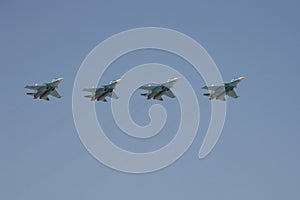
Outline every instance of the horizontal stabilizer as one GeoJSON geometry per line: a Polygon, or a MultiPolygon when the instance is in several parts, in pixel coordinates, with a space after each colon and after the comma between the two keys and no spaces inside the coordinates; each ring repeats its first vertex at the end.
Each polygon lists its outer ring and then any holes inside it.
{"type": "Polygon", "coordinates": [[[205,93],[202,95],[206,96],[210,96],[210,93],[205,93]]]}
{"type": "Polygon", "coordinates": [[[143,96],[148,96],[148,94],[146,93],[143,93],[139,95],[143,96]]]}

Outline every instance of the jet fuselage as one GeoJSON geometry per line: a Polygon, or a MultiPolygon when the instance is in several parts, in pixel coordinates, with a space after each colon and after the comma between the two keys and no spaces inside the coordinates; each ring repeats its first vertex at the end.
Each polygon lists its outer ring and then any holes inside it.
{"type": "Polygon", "coordinates": [[[32,93],[26,93],[29,95],[33,96],[35,100],[36,99],[38,98],[43,99],[49,101],[48,95],[52,94],[56,96],[58,98],[60,98],[60,95],[55,91],[58,86],[64,79],[65,78],[59,78],[55,79],[51,82],[50,83],[46,83],[42,85],[27,86],[24,88],[33,89],[36,91],[32,93]],[[55,92],[55,95],[54,93],[55,92]]]}

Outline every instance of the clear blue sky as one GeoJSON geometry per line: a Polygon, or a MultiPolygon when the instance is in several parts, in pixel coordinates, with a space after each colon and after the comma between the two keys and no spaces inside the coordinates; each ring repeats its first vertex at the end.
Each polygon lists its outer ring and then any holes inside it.
{"type": "MultiPolygon", "coordinates": [[[[0,175],[0,199],[50,199],[205,199],[209,200],[226,199],[271,199],[299,199],[300,162],[299,157],[300,148],[299,103],[300,96],[298,91],[300,34],[300,4],[297,0],[279,1],[194,1],[178,3],[171,1],[42,1],[35,0],[23,1],[1,0],[0,5],[0,82],[2,86],[1,104],[0,175]],[[237,100],[229,98],[226,121],[221,138],[212,152],[203,160],[198,160],[198,152],[206,130],[210,115],[210,105],[208,100],[202,96],[203,80],[196,75],[193,70],[183,69],[182,73],[189,77],[198,96],[201,108],[201,125],[196,139],[189,150],[173,165],[157,172],[139,175],[128,174],[115,171],[101,164],[90,155],[80,141],[72,117],[72,90],[75,77],[80,65],[89,52],[99,43],[114,34],[128,29],[146,26],[156,26],[174,29],[189,35],[205,47],[216,63],[226,82],[239,75],[247,76],[246,80],[239,85],[237,92],[241,97],[237,100]],[[61,76],[66,77],[58,91],[64,96],[60,100],[52,98],[50,102],[34,100],[25,94],[24,85],[29,84],[46,82],[61,76]]],[[[185,64],[173,56],[155,51],[142,51],[114,63],[127,66],[151,62],[169,64],[180,71],[180,64],[185,64]]],[[[175,123],[168,122],[164,130],[166,136],[149,146],[143,140],[141,145],[137,141],[131,142],[117,130],[113,131],[116,135],[110,136],[116,142],[132,150],[133,144],[142,151],[169,140],[168,129],[173,130],[175,123]]],[[[110,130],[115,130],[108,104],[97,104],[98,114],[110,130]],[[108,113],[103,115],[102,110],[108,113]]],[[[100,82],[105,83],[123,73],[112,68],[100,82]]],[[[137,123],[147,124],[147,119],[140,117],[145,115],[146,111],[135,109],[132,105],[137,123]]],[[[176,101],[166,100],[163,104],[167,106],[168,113],[177,109],[176,101]]]]}

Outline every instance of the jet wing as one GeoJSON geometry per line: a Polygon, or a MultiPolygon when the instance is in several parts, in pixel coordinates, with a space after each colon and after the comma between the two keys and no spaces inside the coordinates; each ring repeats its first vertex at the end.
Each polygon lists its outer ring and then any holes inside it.
{"type": "Polygon", "coordinates": [[[117,85],[117,83],[110,83],[112,84],[102,85],[103,88],[106,88],[115,89],[115,88],[117,85]]]}
{"type": "Polygon", "coordinates": [[[37,90],[39,89],[44,86],[42,85],[38,85],[28,86],[28,85],[24,87],[28,89],[37,90]]]}
{"type": "Polygon", "coordinates": [[[164,93],[164,94],[169,97],[171,98],[175,98],[175,96],[171,90],[169,90],[164,93]]]}
{"type": "Polygon", "coordinates": [[[202,87],[202,89],[206,89],[211,91],[215,91],[219,89],[221,87],[225,87],[223,86],[215,86],[211,85],[213,86],[206,86],[202,87]]]}
{"type": "Polygon", "coordinates": [[[173,80],[160,84],[168,88],[172,88],[173,86],[177,81],[178,80],[173,80]]]}
{"type": "Polygon", "coordinates": [[[238,82],[232,82],[228,83],[225,83],[225,86],[228,87],[233,87],[233,88],[237,87],[238,82]]]}
{"type": "Polygon", "coordinates": [[[115,92],[111,92],[111,94],[110,92],[108,96],[112,98],[117,99],[119,98],[116,94],[115,92]]]}
{"type": "Polygon", "coordinates": [[[154,85],[148,84],[150,85],[144,85],[138,88],[141,89],[148,90],[152,90],[159,86],[160,85],[154,85]]]}
{"type": "Polygon", "coordinates": [[[216,97],[216,99],[224,101],[226,101],[225,96],[225,91],[223,94],[216,97]]]}
{"type": "Polygon", "coordinates": [[[180,80],[180,77],[176,77],[176,78],[169,79],[167,82],[160,84],[163,86],[167,87],[168,88],[172,88],[175,83],[179,80],[180,80]]]}
{"type": "Polygon", "coordinates": [[[50,96],[51,95],[57,98],[61,98],[61,96],[56,90],[52,90],[54,91],[50,92],[50,96]]]}
{"type": "Polygon", "coordinates": [[[95,93],[99,88],[86,88],[81,91],[83,91],[95,93]]]}
{"type": "Polygon", "coordinates": [[[110,83],[106,85],[103,85],[104,88],[116,89],[114,88],[118,85],[117,84],[121,82],[121,79],[116,80],[110,81],[110,83]]]}
{"type": "Polygon", "coordinates": [[[233,97],[234,98],[238,98],[238,96],[234,90],[229,90],[231,91],[227,92],[227,95],[233,97]]]}
{"type": "Polygon", "coordinates": [[[58,82],[44,83],[44,84],[50,87],[56,87],[54,88],[58,87],[58,86],[60,82],[56,81],[58,82]]]}

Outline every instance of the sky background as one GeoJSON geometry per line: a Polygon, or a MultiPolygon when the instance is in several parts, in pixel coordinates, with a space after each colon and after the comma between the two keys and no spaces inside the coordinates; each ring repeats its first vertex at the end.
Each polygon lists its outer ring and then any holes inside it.
{"type": "MultiPolygon", "coordinates": [[[[172,1],[44,1],[33,0],[24,1],[0,0],[0,82],[2,89],[0,109],[1,125],[0,154],[0,199],[75,199],[205,199],[210,200],[231,199],[299,199],[300,162],[299,157],[300,147],[299,102],[300,96],[297,88],[299,72],[300,24],[299,1],[187,1],[179,3],[172,1]],[[133,28],[155,26],[169,28],[179,31],[193,38],[207,50],[217,65],[225,81],[230,81],[233,77],[243,76],[247,78],[237,89],[240,99],[228,99],[226,121],[220,140],[210,154],[203,160],[198,160],[198,152],[210,120],[210,101],[202,96],[204,81],[190,66],[177,56],[156,50],[146,50],[131,53],[117,60],[100,80],[101,85],[121,76],[124,71],[138,64],[153,62],[168,64],[188,77],[197,95],[201,109],[201,121],[197,137],[191,147],[180,159],[170,166],[157,172],[136,175],[119,172],[106,167],[91,156],[80,141],[72,118],[72,92],[75,76],[81,64],[90,51],[102,41],[114,34],[133,28]],[[57,77],[66,78],[58,89],[63,98],[59,99],[51,98],[50,102],[35,100],[26,95],[25,85],[30,84],[48,82],[57,77]]],[[[115,126],[110,111],[110,104],[97,103],[96,107],[99,120],[111,134],[107,136],[116,144],[133,151],[147,151],[161,147],[173,138],[171,134],[178,127],[179,119],[178,103],[176,99],[167,99],[162,103],[171,115],[160,135],[148,141],[139,141],[123,135],[115,126]]],[[[130,106],[133,117],[138,124],[148,124],[147,109],[153,102],[145,103],[136,91],[130,106]]]]}

